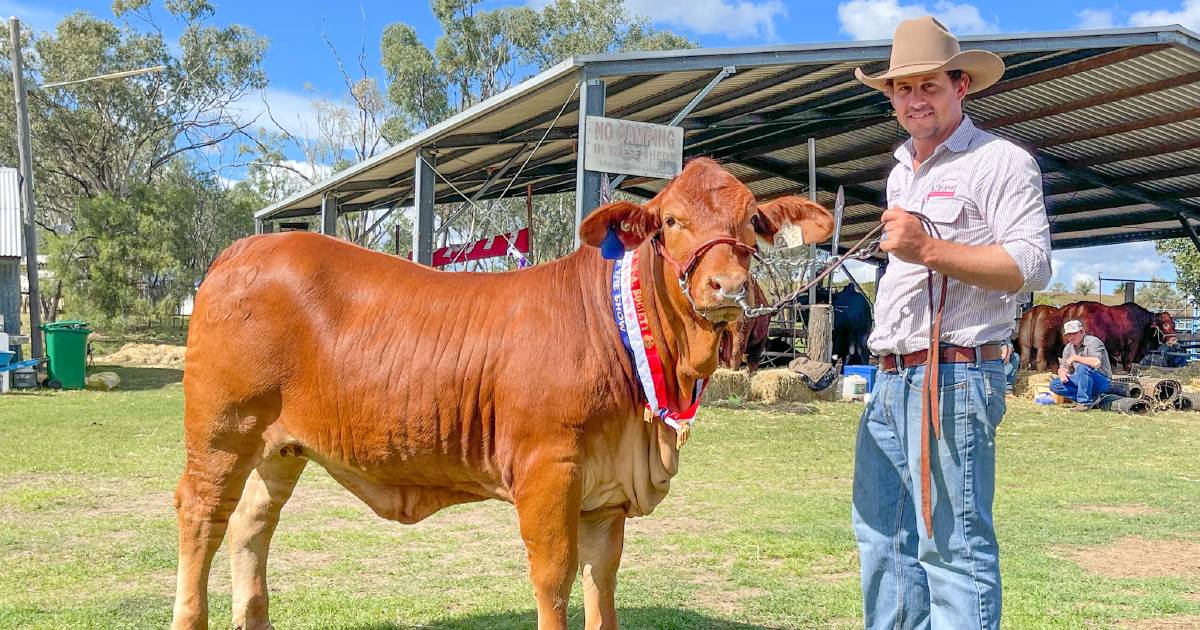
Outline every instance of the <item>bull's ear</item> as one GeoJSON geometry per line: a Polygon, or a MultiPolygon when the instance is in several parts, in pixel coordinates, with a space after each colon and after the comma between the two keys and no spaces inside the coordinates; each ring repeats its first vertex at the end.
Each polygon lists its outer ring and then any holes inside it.
{"type": "Polygon", "coordinates": [[[610,248],[625,251],[635,249],[660,229],[660,221],[657,213],[643,206],[627,201],[618,201],[600,207],[591,212],[582,222],[579,229],[581,242],[594,247],[600,247],[608,256],[610,248]]]}
{"type": "Polygon", "coordinates": [[[799,196],[787,196],[758,205],[758,213],[752,222],[758,235],[771,244],[775,244],[775,239],[777,235],[784,240],[787,247],[826,241],[831,237],[833,229],[833,218],[828,210],[816,203],[799,196]]]}

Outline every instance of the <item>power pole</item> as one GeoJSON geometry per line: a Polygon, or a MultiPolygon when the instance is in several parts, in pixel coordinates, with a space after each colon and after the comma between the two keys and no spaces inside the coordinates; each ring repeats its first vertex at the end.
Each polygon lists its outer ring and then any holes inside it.
{"type": "Polygon", "coordinates": [[[40,294],[38,279],[37,240],[35,217],[36,211],[34,198],[30,127],[27,104],[27,94],[24,80],[20,23],[18,18],[10,17],[10,43],[12,59],[12,68],[16,106],[17,139],[19,159],[19,175],[22,199],[24,236],[27,268],[28,294],[30,325],[31,358],[40,358],[43,354],[41,331],[40,294]]]}

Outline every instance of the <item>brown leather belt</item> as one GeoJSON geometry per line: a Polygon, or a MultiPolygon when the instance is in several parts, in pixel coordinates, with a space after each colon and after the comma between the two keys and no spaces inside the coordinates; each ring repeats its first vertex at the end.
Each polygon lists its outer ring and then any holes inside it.
{"type": "MultiPolygon", "coordinates": [[[[958,346],[940,346],[940,363],[973,363],[979,361],[987,361],[1000,360],[1002,356],[1002,344],[995,343],[982,345],[977,348],[958,346]]],[[[900,369],[917,366],[926,365],[928,353],[925,349],[903,355],[892,354],[880,356],[880,369],[886,372],[895,373],[900,369]]]]}

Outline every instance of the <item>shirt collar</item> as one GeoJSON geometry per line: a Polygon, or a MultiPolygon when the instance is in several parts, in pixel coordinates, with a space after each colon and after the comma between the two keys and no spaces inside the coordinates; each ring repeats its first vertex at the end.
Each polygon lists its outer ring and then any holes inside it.
{"type": "MultiPolygon", "coordinates": [[[[970,148],[972,140],[977,129],[968,115],[964,113],[962,120],[951,136],[936,148],[931,156],[936,155],[944,148],[957,153],[965,151],[970,148]]],[[[895,151],[894,156],[898,162],[911,169],[913,157],[913,142],[910,137],[895,151]]]]}

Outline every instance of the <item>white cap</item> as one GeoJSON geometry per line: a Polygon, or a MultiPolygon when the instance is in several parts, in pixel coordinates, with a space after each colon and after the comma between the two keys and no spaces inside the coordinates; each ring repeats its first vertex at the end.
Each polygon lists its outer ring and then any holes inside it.
{"type": "Polygon", "coordinates": [[[1064,323],[1063,330],[1064,334],[1070,334],[1080,332],[1084,329],[1083,323],[1079,320],[1070,320],[1064,323]]]}

